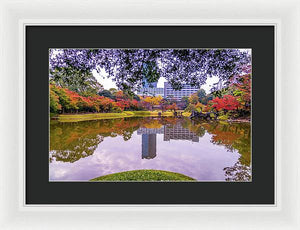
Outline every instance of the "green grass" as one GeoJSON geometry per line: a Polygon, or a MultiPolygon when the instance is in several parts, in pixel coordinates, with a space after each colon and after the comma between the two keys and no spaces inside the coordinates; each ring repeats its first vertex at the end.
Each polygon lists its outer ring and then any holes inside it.
{"type": "Polygon", "coordinates": [[[196,181],[196,180],[192,178],[179,173],[169,172],[170,171],[156,170],[134,170],[132,171],[128,171],[101,176],[90,180],[95,182],[100,181],[196,181]]]}
{"type": "Polygon", "coordinates": [[[108,119],[112,119],[119,118],[130,117],[132,116],[127,114],[123,112],[121,113],[100,113],[82,114],[64,114],[58,115],[58,120],[61,122],[70,122],[85,121],[89,120],[108,119]]]}
{"type": "Polygon", "coordinates": [[[184,112],[181,114],[185,117],[190,117],[191,116],[191,112],[184,112]]]}
{"type": "Polygon", "coordinates": [[[228,115],[220,115],[222,116],[218,116],[217,119],[220,120],[228,120],[228,115]]]}
{"type": "MultiPolygon", "coordinates": [[[[58,120],[61,122],[74,122],[91,120],[108,119],[122,118],[131,117],[156,117],[160,111],[125,111],[121,113],[100,113],[80,114],[64,114],[58,115],[58,120]]],[[[162,116],[173,116],[173,112],[164,112],[163,111],[162,116]]]]}
{"type": "Polygon", "coordinates": [[[172,116],[174,115],[173,112],[167,111],[168,112],[156,111],[129,111],[131,112],[135,115],[132,116],[160,116],[158,115],[159,113],[160,112],[162,116],[172,116]]]}

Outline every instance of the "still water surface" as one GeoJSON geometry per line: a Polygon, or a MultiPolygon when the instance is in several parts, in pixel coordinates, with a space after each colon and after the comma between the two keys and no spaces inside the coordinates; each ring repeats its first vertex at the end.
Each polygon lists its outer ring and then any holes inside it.
{"type": "Polygon", "coordinates": [[[202,122],[198,122],[187,119],[165,118],[131,118],[65,123],[60,123],[56,121],[50,121],[49,181],[86,181],[99,176],[131,170],[144,169],[153,169],[170,171],[180,173],[201,181],[251,181],[250,123],[202,122]]]}

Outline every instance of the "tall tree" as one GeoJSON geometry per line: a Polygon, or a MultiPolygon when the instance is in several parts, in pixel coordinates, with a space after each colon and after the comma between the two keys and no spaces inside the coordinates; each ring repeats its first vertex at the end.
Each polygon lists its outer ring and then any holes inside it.
{"type": "Polygon", "coordinates": [[[55,49],[57,50],[50,49],[50,68],[52,72],[59,68],[74,68],[85,72],[95,70],[100,71],[101,68],[104,68],[110,78],[114,80],[119,88],[124,91],[137,91],[143,84],[144,63],[150,63],[151,67],[149,76],[156,76],[153,78],[164,77],[171,84],[174,89],[181,89],[183,84],[187,84],[198,87],[205,84],[207,78],[213,76],[218,76],[226,85],[229,78],[242,72],[245,65],[251,65],[251,58],[248,52],[238,49],[55,49]]]}
{"type": "Polygon", "coordinates": [[[199,99],[199,100],[202,104],[204,99],[205,99],[206,95],[206,93],[204,89],[200,89],[199,91],[198,89],[197,95],[199,99]]]}
{"type": "Polygon", "coordinates": [[[83,96],[91,96],[96,94],[103,88],[101,84],[100,84],[89,70],[85,70],[85,71],[78,69],[72,66],[67,66],[69,67],[57,67],[53,69],[51,69],[50,74],[50,82],[55,84],[63,88],[67,88],[72,91],[76,92],[83,96]]]}
{"type": "Polygon", "coordinates": [[[152,109],[154,105],[159,105],[163,98],[159,95],[160,96],[155,97],[151,97],[149,96],[144,98],[144,101],[150,104],[151,105],[151,109],[152,109]]]}
{"type": "Polygon", "coordinates": [[[107,98],[115,99],[115,96],[110,92],[112,91],[106,90],[105,89],[101,91],[97,94],[100,96],[109,97],[107,98]]]}

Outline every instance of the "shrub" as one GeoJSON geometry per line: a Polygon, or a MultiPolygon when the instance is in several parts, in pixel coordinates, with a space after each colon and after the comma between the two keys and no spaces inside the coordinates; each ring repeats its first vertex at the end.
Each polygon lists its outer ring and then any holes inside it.
{"type": "Polygon", "coordinates": [[[113,113],[122,113],[123,112],[121,108],[119,107],[113,107],[112,110],[113,113]]]}

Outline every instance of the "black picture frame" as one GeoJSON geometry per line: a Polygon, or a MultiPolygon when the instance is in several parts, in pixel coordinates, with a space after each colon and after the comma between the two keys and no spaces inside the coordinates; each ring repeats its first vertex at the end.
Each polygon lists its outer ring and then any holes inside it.
{"type": "Polygon", "coordinates": [[[275,178],[274,153],[274,26],[26,26],[26,163],[26,204],[167,204],[274,204],[274,188],[275,178]],[[236,182],[232,183],[222,182],[150,182],[144,183],[136,182],[103,182],[99,183],[87,182],[49,182],[49,112],[48,95],[49,91],[48,76],[48,48],[252,48],[252,66],[253,70],[252,91],[252,182],[236,182]]]}

